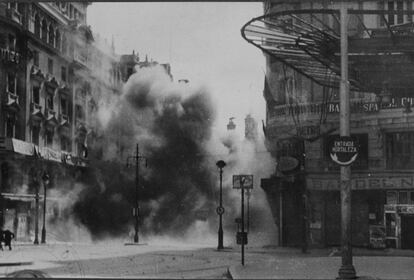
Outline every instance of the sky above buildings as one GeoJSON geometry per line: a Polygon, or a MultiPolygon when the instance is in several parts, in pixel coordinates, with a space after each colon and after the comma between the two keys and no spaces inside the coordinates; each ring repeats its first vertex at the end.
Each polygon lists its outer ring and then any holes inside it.
{"type": "Polygon", "coordinates": [[[114,40],[116,53],[121,54],[129,54],[133,51],[138,52],[141,60],[145,59],[145,55],[160,63],[170,63],[174,80],[187,79],[193,84],[207,86],[210,90],[217,105],[218,115],[216,129],[224,132],[229,118],[234,116],[239,133],[244,134],[244,119],[247,114],[252,114],[260,123],[265,117],[265,104],[262,93],[263,89],[265,65],[265,60],[260,50],[249,44],[242,37],[240,31],[241,27],[252,18],[259,16],[263,13],[262,3],[258,2],[250,3],[213,3],[176,2],[172,3],[160,2],[114,3],[93,3],[88,8],[88,23],[94,32],[98,33],[109,41],[114,40]]]}

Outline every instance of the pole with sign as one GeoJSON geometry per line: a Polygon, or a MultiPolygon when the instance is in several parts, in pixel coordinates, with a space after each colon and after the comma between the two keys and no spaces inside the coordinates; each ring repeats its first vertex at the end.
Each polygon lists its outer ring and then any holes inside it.
{"type": "Polygon", "coordinates": [[[241,231],[237,233],[237,243],[242,245],[241,246],[241,262],[244,267],[244,247],[247,243],[247,233],[245,232],[244,223],[244,191],[248,189],[252,189],[253,187],[253,175],[233,175],[233,188],[236,189],[241,189],[241,231]]]}

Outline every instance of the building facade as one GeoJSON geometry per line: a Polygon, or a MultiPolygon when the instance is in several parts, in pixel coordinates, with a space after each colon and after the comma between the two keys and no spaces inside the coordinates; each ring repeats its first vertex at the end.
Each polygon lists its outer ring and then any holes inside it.
{"type": "Polygon", "coordinates": [[[39,224],[42,220],[42,210],[40,206],[43,200],[43,187],[55,190],[55,196],[47,197],[46,212],[47,228],[53,227],[52,221],[63,214],[58,195],[64,195],[65,189],[74,184],[77,179],[88,166],[87,146],[103,135],[99,128],[96,115],[98,102],[102,96],[119,95],[121,88],[121,77],[119,58],[115,55],[113,47],[96,40],[90,28],[86,25],[87,3],[52,2],[48,3],[17,2],[9,3],[1,2],[0,7],[0,140],[0,198],[1,206],[0,225],[16,233],[17,240],[32,241],[39,233],[39,224]],[[45,174],[49,175],[50,183],[46,185],[45,174]]]}
{"type": "MultiPolygon", "coordinates": [[[[340,244],[340,197],[339,166],[331,159],[330,148],[334,138],[339,135],[339,85],[334,78],[336,71],[335,59],[338,58],[335,34],[339,34],[339,15],[327,10],[340,8],[342,1],[266,1],[264,5],[265,15],[275,15],[260,18],[247,24],[242,31],[246,40],[262,50],[265,54],[267,67],[264,91],[267,115],[265,128],[267,148],[278,161],[274,176],[262,180],[262,187],[265,191],[279,232],[279,244],[283,246],[336,246],[340,244]],[[286,46],[293,37],[292,49],[306,41],[306,35],[299,39],[292,34],[306,28],[314,38],[332,35],[332,47],[314,49],[304,43],[303,53],[315,58],[314,62],[299,61],[289,48],[282,49],[275,42],[282,42],[286,46]],[[329,66],[325,73],[316,68],[318,63],[329,66]],[[252,33],[263,41],[250,39],[252,33]],[[286,16],[284,20],[275,20],[278,16],[286,16]],[[315,10],[300,14],[299,10],[315,10]],[[327,62],[327,58],[333,58],[333,63],[327,62]],[[294,16],[286,17],[293,10],[294,16]]],[[[414,177],[413,173],[414,157],[414,117],[411,107],[414,102],[412,91],[412,80],[403,78],[410,72],[403,66],[397,67],[392,63],[411,63],[412,52],[408,49],[399,50],[398,56],[386,56],[403,41],[409,46],[413,44],[413,1],[343,1],[348,8],[357,11],[350,18],[348,23],[350,68],[351,80],[350,133],[359,142],[359,153],[357,159],[352,165],[352,241],[355,246],[414,249],[414,177]],[[376,67],[368,68],[373,58],[383,59],[376,67]],[[371,44],[374,40],[377,48],[374,52],[371,44]],[[389,46],[387,52],[381,52],[385,45],[389,46]],[[371,57],[367,58],[365,53],[370,53],[371,57]]]]}

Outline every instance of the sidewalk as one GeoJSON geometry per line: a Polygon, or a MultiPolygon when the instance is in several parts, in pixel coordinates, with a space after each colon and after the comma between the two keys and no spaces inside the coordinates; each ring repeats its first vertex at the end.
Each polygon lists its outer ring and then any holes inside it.
{"type": "MultiPolygon", "coordinates": [[[[287,248],[262,249],[262,253],[268,256],[264,261],[257,261],[253,259],[245,258],[245,266],[237,265],[229,267],[229,274],[234,279],[336,279],[341,263],[340,252],[332,254],[332,250],[326,249],[315,249],[305,254],[301,253],[299,249],[287,248]]],[[[354,253],[353,262],[357,275],[359,279],[414,279],[414,251],[410,250],[381,250],[353,249],[354,253]]]]}

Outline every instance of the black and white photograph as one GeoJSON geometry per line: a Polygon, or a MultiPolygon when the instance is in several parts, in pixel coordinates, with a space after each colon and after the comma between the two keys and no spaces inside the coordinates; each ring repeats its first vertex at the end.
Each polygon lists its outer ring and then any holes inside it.
{"type": "Polygon", "coordinates": [[[414,0],[294,0],[232,1],[64,0],[58,1],[0,0],[0,278],[187,279],[414,279],[414,0]]]}

